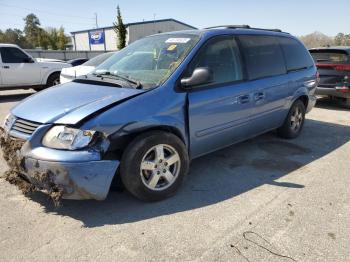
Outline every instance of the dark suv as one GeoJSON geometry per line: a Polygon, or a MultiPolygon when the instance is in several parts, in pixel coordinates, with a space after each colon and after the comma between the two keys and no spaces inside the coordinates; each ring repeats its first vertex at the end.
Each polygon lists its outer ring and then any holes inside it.
{"type": "Polygon", "coordinates": [[[316,91],[316,95],[328,96],[334,98],[342,100],[347,106],[350,106],[350,83],[349,79],[350,75],[350,47],[330,47],[328,48],[321,48],[313,49],[309,50],[316,63],[320,76],[320,82],[318,87],[316,91]]]}

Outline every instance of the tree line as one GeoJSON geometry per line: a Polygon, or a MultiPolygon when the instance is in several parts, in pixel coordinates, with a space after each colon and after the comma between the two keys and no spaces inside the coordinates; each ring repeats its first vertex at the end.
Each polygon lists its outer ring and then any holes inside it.
{"type": "Polygon", "coordinates": [[[309,48],[323,47],[336,46],[350,46],[350,34],[339,33],[334,37],[330,37],[320,32],[314,32],[314,33],[307,35],[299,37],[302,42],[309,48]]]}
{"type": "Polygon", "coordinates": [[[68,42],[68,38],[65,34],[63,27],[57,28],[50,27],[43,29],[41,25],[39,18],[35,14],[31,13],[24,18],[25,24],[23,31],[19,29],[13,29],[9,28],[4,31],[0,30],[0,43],[9,43],[16,44],[23,48],[32,49],[36,48],[56,50],[64,50],[66,45],[68,42]]]}

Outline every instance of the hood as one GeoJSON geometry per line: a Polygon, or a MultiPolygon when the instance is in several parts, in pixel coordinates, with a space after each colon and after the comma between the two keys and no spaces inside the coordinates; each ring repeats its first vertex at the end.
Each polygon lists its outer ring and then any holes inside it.
{"type": "Polygon", "coordinates": [[[35,94],[29,97],[12,109],[12,114],[18,117],[35,122],[42,123],[75,124],[97,111],[106,107],[114,103],[123,101],[136,95],[145,92],[144,90],[131,89],[127,88],[121,88],[110,86],[95,85],[71,82],[66,84],[55,86],[35,94]]]}
{"type": "Polygon", "coordinates": [[[93,66],[85,66],[82,65],[78,66],[67,68],[62,69],[61,74],[64,76],[76,77],[86,75],[93,71],[96,68],[93,66]]]}
{"type": "Polygon", "coordinates": [[[57,59],[43,58],[36,58],[34,59],[38,62],[59,62],[64,63],[64,61],[62,60],[57,59]]]}
{"type": "Polygon", "coordinates": [[[65,62],[61,61],[63,62],[46,61],[37,61],[41,68],[42,66],[42,68],[57,69],[68,68],[72,67],[71,64],[69,64],[65,62]]]}

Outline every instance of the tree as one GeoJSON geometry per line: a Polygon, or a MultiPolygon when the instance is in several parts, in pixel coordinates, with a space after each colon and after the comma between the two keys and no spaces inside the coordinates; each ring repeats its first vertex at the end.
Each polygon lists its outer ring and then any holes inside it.
{"type": "Polygon", "coordinates": [[[45,30],[47,34],[46,36],[48,44],[49,44],[48,47],[49,49],[56,50],[58,49],[58,42],[59,40],[58,36],[58,32],[56,28],[46,28],[45,30]]]}
{"type": "Polygon", "coordinates": [[[114,30],[116,33],[118,37],[118,40],[117,47],[119,50],[125,47],[126,45],[126,39],[127,33],[126,26],[124,25],[120,9],[119,4],[117,7],[117,21],[113,23],[114,25],[114,30]]]}
{"type": "Polygon", "coordinates": [[[31,13],[24,18],[25,24],[24,30],[25,36],[28,42],[31,46],[32,48],[35,47],[40,47],[41,45],[40,40],[41,42],[42,35],[41,37],[42,30],[40,26],[40,22],[38,18],[35,14],[31,13]]]}
{"type": "Polygon", "coordinates": [[[60,27],[58,31],[58,36],[57,49],[61,50],[65,50],[66,46],[66,45],[68,42],[68,40],[65,34],[64,29],[63,27],[60,27]]]}
{"type": "Polygon", "coordinates": [[[302,36],[301,35],[300,39],[308,48],[322,47],[326,47],[329,46],[334,45],[334,39],[321,33],[316,31],[316,32],[313,33],[308,35],[302,36]]]}
{"type": "Polygon", "coordinates": [[[350,46],[350,34],[346,34],[348,35],[342,33],[338,33],[335,38],[334,41],[335,41],[335,45],[342,46],[350,46]]]}
{"type": "Polygon", "coordinates": [[[26,40],[25,36],[24,36],[22,31],[18,29],[12,29],[8,28],[5,32],[0,31],[0,43],[10,43],[18,45],[22,47],[23,48],[27,48],[30,46],[26,40]]]}

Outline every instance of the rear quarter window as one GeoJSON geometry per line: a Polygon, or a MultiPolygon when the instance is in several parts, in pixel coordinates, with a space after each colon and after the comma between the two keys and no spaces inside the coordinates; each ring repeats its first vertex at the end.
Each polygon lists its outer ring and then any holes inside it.
{"type": "Polygon", "coordinates": [[[249,79],[253,80],[261,78],[274,76],[281,75],[286,73],[286,68],[282,50],[278,41],[275,37],[270,36],[250,35],[239,36],[239,39],[243,48],[243,55],[246,63],[249,79]]]}
{"type": "Polygon", "coordinates": [[[279,40],[285,57],[287,70],[290,71],[300,70],[301,69],[308,68],[314,65],[314,63],[308,51],[301,43],[294,39],[286,37],[280,37],[279,40]]]}

